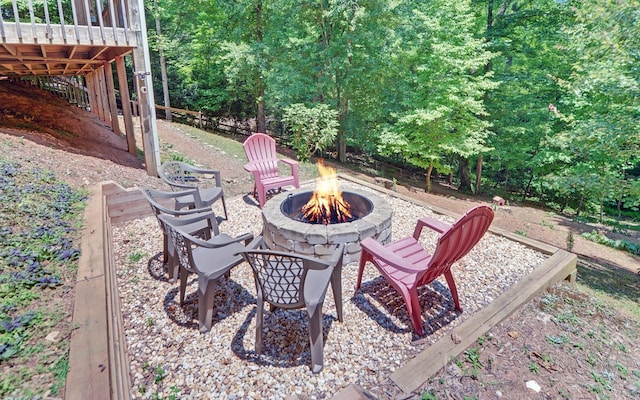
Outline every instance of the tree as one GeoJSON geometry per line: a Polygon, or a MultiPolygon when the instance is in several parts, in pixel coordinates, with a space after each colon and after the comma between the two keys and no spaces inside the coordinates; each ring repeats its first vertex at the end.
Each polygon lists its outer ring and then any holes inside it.
{"type": "Polygon", "coordinates": [[[564,127],[564,122],[558,119],[553,112],[562,93],[555,83],[556,79],[566,79],[571,73],[571,65],[574,54],[566,48],[566,36],[562,31],[562,26],[573,24],[569,3],[552,0],[512,1],[507,0],[496,2],[481,0],[478,8],[480,20],[492,20],[486,34],[491,50],[498,54],[490,63],[495,79],[501,83],[497,89],[487,93],[485,102],[494,134],[488,138],[488,144],[494,149],[484,158],[485,174],[504,190],[520,192],[523,198],[532,194],[534,183],[542,184],[541,179],[546,175],[562,168],[567,160],[564,151],[550,144],[550,140],[564,127]]]}
{"type": "Polygon", "coordinates": [[[389,43],[394,39],[393,28],[397,20],[394,15],[394,4],[386,1],[326,0],[318,2],[308,1],[281,1],[278,7],[273,9],[273,26],[279,26],[279,30],[270,30],[269,47],[273,52],[273,63],[269,72],[267,95],[273,102],[274,112],[296,103],[323,103],[338,111],[339,130],[337,137],[337,148],[341,162],[346,160],[347,143],[355,143],[363,135],[370,136],[368,129],[374,129],[376,119],[386,111],[380,100],[385,88],[380,85],[390,63],[386,60],[393,55],[389,51],[389,43]]]}
{"type": "Polygon", "coordinates": [[[326,104],[320,104],[314,107],[309,108],[302,104],[294,104],[284,109],[283,117],[283,121],[294,132],[292,143],[297,152],[298,159],[304,161],[309,161],[310,157],[318,151],[322,151],[334,141],[338,131],[337,112],[330,109],[326,104]]]}
{"type": "Polygon", "coordinates": [[[581,179],[581,186],[589,188],[586,200],[595,202],[599,205],[601,221],[605,202],[614,201],[636,209],[640,202],[637,196],[638,177],[630,176],[627,172],[640,163],[640,109],[637,104],[640,97],[640,53],[640,26],[636,23],[640,18],[640,2],[623,0],[613,3],[606,0],[581,1],[576,8],[576,24],[567,28],[572,49],[578,55],[570,79],[557,82],[565,92],[561,104],[566,110],[561,109],[559,115],[567,124],[567,129],[561,132],[556,139],[559,146],[573,156],[559,179],[581,179]]]}
{"type": "Polygon", "coordinates": [[[486,114],[483,102],[484,93],[497,85],[489,79],[490,74],[483,74],[484,67],[493,54],[487,51],[485,41],[474,36],[474,18],[471,12],[469,1],[461,1],[454,4],[440,0],[417,4],[405,20],[412,25],[403,35],[403,52],[400,56],[401,74],[397,79],[410,83],[402,110],[398,111],[396,121],[383,125],[380,141],[380,151],[384,154],[400,154],[409,163],[427,170],[426,189],[430,190],[431,169],[444,167],[442,156],[453,153],[465,158],[489,149],[484,145],[490,124],[483,118],[486,114]]]}

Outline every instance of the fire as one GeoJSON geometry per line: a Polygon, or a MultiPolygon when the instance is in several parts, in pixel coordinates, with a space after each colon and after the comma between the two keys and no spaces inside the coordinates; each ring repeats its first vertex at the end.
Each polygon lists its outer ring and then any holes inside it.
{"type": "Polygon", "coordinates": [[[305,219],[310,222],[321,223],[325,225],[333,223],[348,222],[352,217],[350,210],[351,206],[342,196],[342,192],[339,188],[336,171],[333,168],[325,166],[321,158],[317,164],[320,175],[316,182],[316,188],[313,193],[311,198],[302,208],[302,212],[305,219]]]}

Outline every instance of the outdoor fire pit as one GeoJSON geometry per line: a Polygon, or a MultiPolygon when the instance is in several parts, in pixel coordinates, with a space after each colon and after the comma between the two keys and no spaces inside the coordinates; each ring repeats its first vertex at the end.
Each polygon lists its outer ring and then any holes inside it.
{"type": "Polygon", "coordinates": [[[334,244],[345,243],[344,264],[358,261],[361,249],[359,242],[366,237],[371,237],[383,243],[388,243],[391,239],[391,220],[392,210],[389,204],[381,197],[371,192],[353,188],[343,191],[339,190],[335,172],[330,175],[321,175],[315,189],[301,189],[280,193],[268,201],[263,208],[263,236],[269,248],[284,251],[290,251],[326,259],[331,257],[334,244]]]}

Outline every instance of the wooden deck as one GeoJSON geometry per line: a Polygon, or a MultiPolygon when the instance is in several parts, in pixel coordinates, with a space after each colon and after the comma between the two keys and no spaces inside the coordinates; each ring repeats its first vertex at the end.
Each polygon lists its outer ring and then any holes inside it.
{"type": "MultiPolygon", "coordinates": [[[[70,356],[65,399],[130,399],[130,385],[128,357],[122,324],[114,262],[111,252],[111,224],[152,215],[150,208],[138,188],[124,189],[114,182],[104,182],[94,188],[90,203],[85,212],[86,226],[83,234],[82,251],[78,273],[73,323],[77,328],[72,335],[70,356]]],[[[490,228],[490,232],[519,242],[550,256],[547,260],[530,274],[510,288],[488,306],[475,314],[454,329],[457,344],[449,337],[442,338],[393,373],[390,378],[402,391],[408,394],[416,390],[434,374],[496,324],[506,318],[553,282],[565,279],[575,281],[577,256],[554,247],[495,228],[490,228]]],[[[354,178],[340,175],[341,179],[349,180],[385,193],[416,203],[437,213],[452,215],[447,211],[354,178]]],[[[350,386],[335,394],[334,399],[371,399],[370,395],[357,387],[350,386]]]]}
{"type": "Polygon", "coordinates": [[[0,76],[43,75],[82,75],[90,73],[97,67],[131,52],[139,43],[134,27],[140,27],[139,22],[129,16],[129,10],[135,11],[127,0],[111,0],[107,2],[88,0],[72,0],[70,5],[63,6],[61,2],[46,2],[41,5],[13,0],[2,6],[0,14],[0,76]]]}

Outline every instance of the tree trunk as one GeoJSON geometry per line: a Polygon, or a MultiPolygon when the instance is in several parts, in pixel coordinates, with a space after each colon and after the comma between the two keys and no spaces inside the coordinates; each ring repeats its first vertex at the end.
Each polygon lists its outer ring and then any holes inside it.
{"type": "MultiPolygon", "coordinates": [[[[525,201],[528,193],[531,189],[531,185],[534,178],[533,170],[532,172],[531,170],[531,174],[528,182],[524,190],[523,196],[522,197],[522,201],[525,201]]],[[[539,201],[541,200],[540,198],[539,201]]]]}
{"type": "Polygon", "coordinates": [[[469,165],[469,160],[464,157],[459,157],[459,163],[458,174],[460,179],[460,183],[459,190],[467,193],[471,193],[471,183],[469,165]]]}
{"type": "Polygon", "coordinates": [[[431,176],[433,168],[433,164],[432,160],[429,164],[429,166],[426,175],[426,184],[425,189],[427,193],[429,193],[431,189],[431,176]]]}
{"type": "Polygon", "coordinates": [[[480,193],[481,187],[482,170],[483,166],[483,156],[479,155],[477,160],[476,167],[476,175],[475,190],[475,194],[476,194],[480,193]]]}
{"type": "Polygon", "coordinates": [[[583,207],[584,201],[584,195],[581,195],[579,202],[578,207],[576,211],[576,216],[580,216],[581,211],[583,207]]]}
{"type": "MultiPolygon", "coordinates": [[[[346,163],[346,154],[347,150],[346,141],[344,130],[340,127],[337,138],[338,152],[338,158],[341,163],[346,163]]],[[[340,100],[339,121],[341,122],[340,126],[344,125],[342,123],[346,118],[348,111],[348,99],[342,97],[340,100]]]]}

